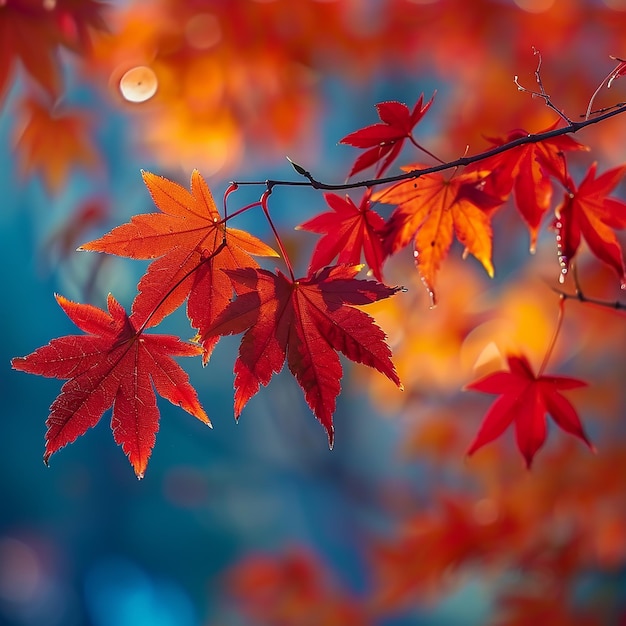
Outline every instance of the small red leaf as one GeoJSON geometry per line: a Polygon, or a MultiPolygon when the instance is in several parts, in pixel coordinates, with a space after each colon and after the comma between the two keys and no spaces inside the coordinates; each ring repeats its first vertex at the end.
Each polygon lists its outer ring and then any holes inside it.
{"type": "Polygon", "coordinates": [[[376,105],[381,122],[360,129],[345,136],[340,142],[359,148],[369,149],[357,158],[349,174],[351,176],[384,159],[379,168],[377,174],[381,175],[391,164],[399,154],[405,139],[410,138],[414,128],[424,116],[432,104],[435,95],[424,105],[422,94],[411,112],[405,104],[395,101],[383,102],[376,105]]]}
{"type": "Polygon", "coordinates": [[[593,447],[585,433],[575,409],[559,391],[587,386],[585,382],[577,379],[557,376],[542,376],[536,377],[526,357],[508,356],[509,372],[498,371],[467,385],[466,389],[490,393],[501,394],[488,411],[478,432],[467,453],[471,455],[481,447],[497,438],[513,423],[515,427],[517,445],[525,460],[527,467],[530,467],[535,454],[542,446],[546,438],[546,414],[550,414],[557,425],[564,430],[582,440],[593,450],[593,447]]]}
{"type": "Polygon", "coordinates": [[[337,258],[339,264],[358,265],[361,261],[362,253],[376,280],[382,281],[382,264],[385,256],[382,243],[383,218],[370,207],[370,194],[369,190],[363,197],[358,208],[348,196],[344,199],[334,194],[325,194],[325,199],[333,211],[321,214],[302,224],[296,228],[324,234],[315,247],[308,272],[313,272],[331,264],[337,258]]]}

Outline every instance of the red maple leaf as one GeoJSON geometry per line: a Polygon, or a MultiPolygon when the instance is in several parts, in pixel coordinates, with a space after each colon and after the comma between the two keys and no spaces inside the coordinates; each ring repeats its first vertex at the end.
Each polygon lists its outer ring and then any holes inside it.
{"type": "Polygon", "coordinates": [[[356,265],[360,263],[362,253],[375,278],[382,282],[382,263],[385,257],[382,244],[382,231],[385,223],[382,217],[371,208],[370,198],[371,194],[369,189],[364,195],[358,208],[348,196],[344,199],[334,194],[324,194],[325,199],[333,211],[320,214],[296,228],[324,234],[315,247],[309,268],[309,274],[330,265],[336,257],[340,264],[356,265]]]}
{"type": "Polygon", "coordinates": [[[217,337],[209,341],[205,332],[231,299],[232,284],[222,270],[258,266],[249,254],[278,256],[274,250],[247,232],[226,227],[216,207],[208,186],[198,171],[194,170],[191,177],[191,193],[179,185],[165,178],[146,172],[142,173],[144,180],[160,213],[138,215],[131,218],[131,222],[117,227],[99,239],[83,245],[78,249],[98,251],[138,259],[154,259],[138,286],[139,292],[132,306],[132,318],[136,325],[154,326],[184,302],[188,296],[187,312],[193,326],[204,336],[205,361],[217,342],[217,337]]]}
{"type": "Polygon", "coordinates": [[[562,271],[562,276],[568,272],[572,260],[576,254],[583,236],[593,254],[599,259],[614,269],[621,281],[622,288],[626,288],[626,269],[620,244],[613,230],[626,228],[626,203],[607,196],[615,187],[626,172],[626,165],[614,168],[595,178],[597,164],[593,163],[577,190],[573,181],[569,180],[562,204],[557,208],[555,224],[557,235],[557,244],[562,271]]]}
{"type": "Polygon", "coordinates": [[[88,334],[67,336],[56,339],[27,356],[14,358],[11,364],[15,369],[34,374],[68,380],[51,406],[47,423],[45,462],[59,449],[74,441],[97,423],[105,412],[113,405],[111,426],[116,444],[121,445],[139,479],[143,477],[154,444],[160,416],[153,388],[163,397],[209,425],[209,421],[185,372],[171,357],[176,356],[195,356],[203,352],[199,346],[181,341],[175,336],[146,334],[136,328],[119,303],[109,294],[108,313],[94,306],[72,302],[61,296],[56,296],[59,304],[76,326],[88,334]]]}
{"type": "MultiPolygon", "coordinates": [[[[541,142],[522,145],[481,161],[478,168],[492,172],[486,180],[486,191],[505,200],[513,190],[516,207],[529,228],[531,240],[530,249],[534,251],[541,221],[550,207],[552,195],[552,184],[550,176],[555,176],[561,181],[565,175],[564,161],[562,153],[566,150],[589,150],[569,136],[559,136],[541,142]]],[[[507,136],[490,139],[493,144],[497,146],[528,136],[528,132],[521,128],[510,132],[507,136]]],[[[555,124],[540,132],[546,132],[556,128],[555,124]]]]}
{"type": "MultiPolygon", "coordinates": [[[[488,211],[503,202],[481,191],[482,173],[474,171],[456,175],[448,180],[438,173],[422,175],[418,178],[400,182],[373,195],[375,201],[398,204],[385,226],[384,247],[387,254],[393,254],[413,240],[415,261],[421,276],[434,304],[436,300],[435,291],[435,278],[441,263],[447,255],[455,235],[470,253],[480,261],[489,275],[493,277],[494,269],[491,261],[492,243],[492,233],[488,211]]],[[[419,166],[414,165],[401,168],[406,171],[416,170],[419,166]]]]}
{"type": "Polygon", "coordinates": [[[412,111],[404,104],[396,101],[383,102],[376,105],[381,122],[360,129],[345,136],[340,142],[359,148],[370,148],[357,158],[349,174],[351,176],[367,168],[384,159],[378,170],[378,175],[382,174],[391,164],[401,151],[405,139],[411,139],[413,129],[424,116],[433,103],[434,95],[424,106],[423,102],[424,97],[422,93],[412,111]]]}
{"type": "Polygon", "coordinates": [[[527,467],[530,467],[534,456],[544,443],[547,435],[546,414],[549,413],[560,428],[582,440],[592,449],[594,449],[584,431],[574,407],[559,391],[587,386],[585,382],[574,378],[555,376],[542,376],[536,377],[526,357],[508,356],[509,371],[497,371],[467,385],[466,389],[501,395],[493,404],[487,413],[479,430],[467,453],[471,455],[484,445],[499,437],[511,423],[515,424],[516,439],[518,447],[525,459],[527,467]]]}
{"type": "Polygon", "coordinates": [[[286,359],[290,370],[303,390],[307,404],[327,431],[331,447],[333,442],[332,420],[342,375],[342,368],[336,351],[340,351],[350,359],[377,369],[400,387],[401,383],[391,360],[391,352],[385,341],[386,335],[365,312],[347,305],[363,305],[394,295],[400,288],[391,288],[377,282],[353,278],[362,266],[337,266],[323,269],[317,273],[298,280],[291,280],[280,272],[276,274],[260,269],[225,270],[236,288],[245,286],[248,290],[236,298],[206,331],[208,337],[244,333],[235,365],[235,417],[238,418],[244,406],[258,391],[261,385],[267,385],[274,374],[280,372],[286,359]]]}

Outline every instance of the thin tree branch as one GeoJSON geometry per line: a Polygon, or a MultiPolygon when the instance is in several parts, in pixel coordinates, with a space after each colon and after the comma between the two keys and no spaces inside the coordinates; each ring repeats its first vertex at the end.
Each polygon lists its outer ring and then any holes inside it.
{"type": "Polygon", "coordinates": [[[516,74],[514,78],[515,85],[517,86],[518,90],[529,94],[533,97],[537,97],[542,98],[547,106],[554,111],[568,124],[572,124],[572,120],[563,112],[554,105],[549,95],[545,90],[541,76],[542,57],[540,52],[533,47],[533,54],[538,56],[538,63],[535,72],[535,78],[540,90],[539,92],[527,89],[519,83],[519,78],[516,74]]]}
{"type": "Polygon", "coordinates": [[[573,121],[562,127],[539,133],[532,133],[474,155],[466,156],[448,162],[414,170],[402,174],[376,179],[369,179],[350,183],[332,184],[315,179],[311,173],[301,166],[294,167],[307,181],[272,180],[254,181],[232,181],[235,185],[244,186],[260,185],[271,189],[276,186],[302,186],[322,190],[337,191],[361,188],[370,188],[377,185],[386,184],[419,178],[421,176],[466,166],[500,154],[520,146],[541,142],[552,138],[575,133],[587,127],[601,122],[626,112],[626,102],[618,107],[591,118],[579,122],[573,121]]]}
{"type": "Polygon", "coordinates": [[[610,58],[619,62],[619,64],[603,79],[591,97],[586,112],[585,119],[588,119],[593,113],[592,109],[594,100],[606,83],[607,88],[609,88],[614,80],[618,78],[623,72],[626,62],[618,57],[611,56],[610,58]]]}
{"type": "Polygon", "coordinates": [[[551,287],[552,291],[558,294],[563,300],[576,300],[582,303],[592,304],[599,307],[615,310],[626,311],[626,302],[622,302],[618,300],[614,301],[609,301],[588,297],[579,289],[574,293],[568,293],[556,287],[551,287]]]}

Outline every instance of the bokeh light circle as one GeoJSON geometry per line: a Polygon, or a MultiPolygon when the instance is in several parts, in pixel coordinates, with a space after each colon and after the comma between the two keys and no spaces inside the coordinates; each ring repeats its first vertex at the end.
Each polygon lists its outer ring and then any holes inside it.
{"type": "Polygon", "coordinates": [[[136,103],[145,102],[154,96],[158,87],[158,80],[154,71],[150,68],[146,66],[137,66],[124,73],[120,80],[119,86],[121,93],[125,100],[136,103]]]}

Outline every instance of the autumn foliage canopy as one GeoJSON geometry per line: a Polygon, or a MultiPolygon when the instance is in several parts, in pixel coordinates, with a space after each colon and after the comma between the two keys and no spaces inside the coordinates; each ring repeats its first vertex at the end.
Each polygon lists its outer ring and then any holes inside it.
{"type": "Polygon", "coordinates": [[[244,559],[225,576],[229,592],[255,624],[373,624],[443,591],[445,576],[466,566],[548,572],[549,603],[530,583],[498,597],[500,625],[605,623],[603,611],[569,611],[569,594],[578,570],[622,567],[626,562],[626,510],[623,429],[625,243],[624,156],[606,128],[622,127],[626,107],[617,95],[626,63],[615,56],[594,78],[587,67],[566,66],[561,43],[583,36],[582,25],[592,11],[612,48],[599,63],[623,46],[624,11],[585,3],[547,2],[540,30],[529,2],[387,1],[380,29],[349,29],[347,2],[178,3],[167,0],[109,10],[96,1],[59,0],[48,8],[10,0],[0,6],[0,96],[6,99],[18,71],[28,78],[20,111],[25,121],[14,147],[26,176],[40,172],[49,194],[58,194],[75,164],[96,171],[103,161],[89,135],[89,112],[57,104],[64,88],[58,50],[71,50],[82,59],[81,80],[107,82],[114,104],[123,110],[122,96],[144,107],[142,138],[169,174],[141,172],[153,206],[122,224],[99,205],[80,206],[60,238],[79,255],[107,255],[148,262],[128,311],[109,293],[106,309],[56,296],[58,304],[80,332],[58,338],[11,363],[15,370],[65,380],[46,420],[44,461],[86,433],[111,409],[111,429],[138,478],[144,478],[160,426],[157,394],[209,426],[222,420],[174,357],[195,357],[211,372],[216,347],[222,336],[239,336],[233,368],[233,417],[243,419],[255,394],[272,394],[272,379],[286,368],[339,456],[342,436],[334,418],[348,360],[368,367],[350,368],[350,379],[378,408],[407,421],[402,453],[407,459],[457,471],[458,487],[435,489],[426,508],[390,492],[388,506],[396,523],[392,535],[371,540],[367,557],[373,591],[363,600],[333,582],[322,560],[305,548],[244,559]],[[428,49],[430,66],[415,66],[411,101],[371,102],[369,122],[335,138],[346,167],[331,181],[303,156],[285,163],[282,178],[255,180],[237,177],[247,143],[279,151],[306,136],[306,120],[315,120],[312,72],[323,74],[336,56],[340,73],[358,67],[357,80],[370,81],[382,60],[409,59],[428,49]],[[273,199],[284,191],[296,192],[317,192],[314,204],[298,208],[289,228],[273,215],[273,199]],[[516,50],[503,61],[493,54],[502,25],[516,23],[516,50]],[[177,336],[152,330],[183,306],[191,328],[177,336]],[[421,71],[453,84],[437,91],[418,88],[421,71]],[[570,528],[564,539],[549,532],[559,519],[570,528]],[[172,164],[172,152],[190,177],[189,187],[172,164]],[[440,32],[427,28],[418,42],[414,29],[423,24],[439,24],[440,32]],[[604,378],[587,365],[605,358],[604,378]],[[258,192],[256,201],[237,202],[250,188],[258,192]],[[257,214],[259,229],[237,225],[257,214]],[[133,68],[143,68],[140,80],[124,79],[133,68]],[[225,172],[236,180],[220,189],[225,172]],[[323,27],[328,47],[316,40],[323,27]],[[428,123],[441,126],[437,138],[428,123]],[[587,516],[589,506],[603,513],[587,516]],[[507,441],[511,430],[517,451],[507,441]]]}

